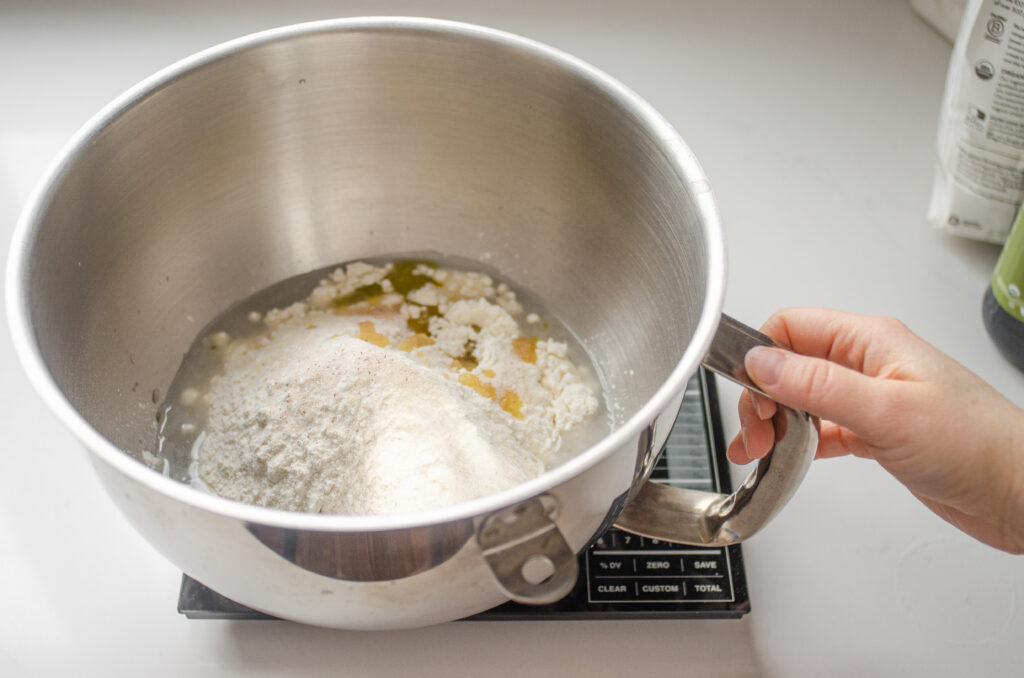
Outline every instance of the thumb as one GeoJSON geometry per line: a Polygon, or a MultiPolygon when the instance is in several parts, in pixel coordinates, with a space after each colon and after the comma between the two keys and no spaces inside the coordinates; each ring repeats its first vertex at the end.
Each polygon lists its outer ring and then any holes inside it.
{"type": "Polygon", "coordinates": [[[768,395],[782,404],[811,413],[859,433],[868,430],[878,422],[877,416],[881,401],[879,390],[881,386],[876,380],[861,373],[824,359],[801,355],[785,349],[764,347],[755,347],[746,354],[744,363],[748,375],[768,395]]]}

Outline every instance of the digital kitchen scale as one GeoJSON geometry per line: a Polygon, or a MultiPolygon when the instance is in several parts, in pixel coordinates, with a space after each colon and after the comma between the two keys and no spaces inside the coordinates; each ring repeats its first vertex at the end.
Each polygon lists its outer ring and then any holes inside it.
{"type": "MultiPolygon", "coordinates": [[[[579,556],[580,577],[574,589],[562,600],[546,606],[529,606],[510,602],[469,618],[475,620],[492,620],[694,618],[737,618],[751,611],[740,545],[712,548],[676,545],[610,528],[579,556]]],[[[714,376],[701,368],[688,383],[683,403],[672,430],[652,472],[651,480],[673,486],[729,493],[731,489],[714,376]]],[[[273,618],[232,601],[187,576],[183,576],[177,610],[190,619],[269,619],[273,618]]]]}

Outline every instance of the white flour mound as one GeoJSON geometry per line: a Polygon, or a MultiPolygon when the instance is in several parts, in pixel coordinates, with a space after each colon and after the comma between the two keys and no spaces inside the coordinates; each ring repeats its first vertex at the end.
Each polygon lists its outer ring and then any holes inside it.
{"type": "Polygon", "coordinates": [[[538,475],[550,466],[565,432],[596,412],[597,398],[583,371],[569,360],[564,342],[523,338],[512,314],[521,310],[508,289],[498,290],[485,275],[439,269],[422,271],[435,281],[403,295],[392,294],[382,276],[391,268],[355,264],[323,281],[307,301],[266,313],[264,332],[256,337],[226,343],[218,337],[225,354],[224,371],[213,379],[199,400],[208,407],[204,434],[198,445],[198,477],[213,492],[235,500],[296,511],[359,515],[411,513],[461,502],[506,489],[538,475]],[[383,296],[337,309],[328,303],[353,289],[383,282],[383,296]],[[408,319],[430,307],[434,315],[414,333],[408,319]]]}
{"type": "Polygon", "coordinates": [[[411,512],[464,501],[523,482],[545,470],[537,456],[523,452],[510,429],[491,417],[482,398],[464,398],[463,387],[404,355],[346,335],[324,341],[320,334],[289,328],[264,348],[237,356],[227,378],[219,381],[210,415],[211,424],[204,442],[202,475],[213,490],[242,501],[305,511],[352,514],[387,514],[411,512]]]}

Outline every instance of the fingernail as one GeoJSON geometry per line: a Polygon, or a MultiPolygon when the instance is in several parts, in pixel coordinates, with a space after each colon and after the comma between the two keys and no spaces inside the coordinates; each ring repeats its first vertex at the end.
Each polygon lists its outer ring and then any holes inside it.
{"type": "Polygon", "coordinates": [[[763,412],[761,407],[760,398],[756,396],[752,396],[752,402],[756,413],[759,419],[763,420],[766,418],[763,412]]]}
{"type": "Polygon", "coordinates": [[[778,382],[787,356],[784,350],[765,347],[756,347],[747,352],[744,362],[748,375],[757,383],[764,386],[771,386],[778,382]]]}
{"type": "Polygon", "coordinates": [[[741,436],[743,444],[744,449],[748,457],[750,456],[749,452],[747,436],[747,432],[746,428],[741,428],[741,436]]]}

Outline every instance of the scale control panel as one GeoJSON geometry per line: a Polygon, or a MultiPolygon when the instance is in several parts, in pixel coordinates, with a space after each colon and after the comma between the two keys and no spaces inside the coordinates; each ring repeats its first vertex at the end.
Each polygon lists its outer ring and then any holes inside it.
{"type": "Polygon", "coordinates": [[[612,530],[597,540],[588,553],[586,561],[588,588],[588,602],[610,604],[622,602],[675,603],[681,601],[719,602],[727,603],[734,601],[729,552],[726,548],[708,549],[687,547],[642,537],[618,530],[612,530]]]}

